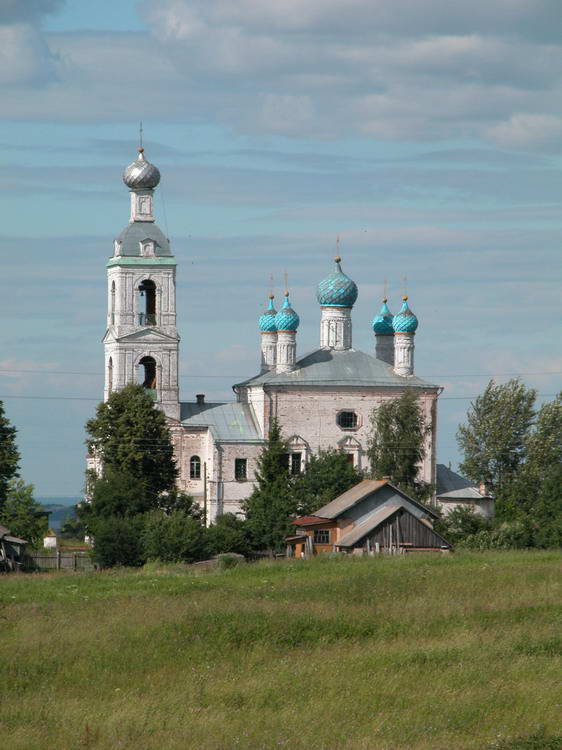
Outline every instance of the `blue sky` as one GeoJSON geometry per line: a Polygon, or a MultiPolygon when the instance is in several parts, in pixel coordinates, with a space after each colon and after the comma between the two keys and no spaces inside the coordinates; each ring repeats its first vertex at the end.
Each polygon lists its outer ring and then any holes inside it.
{"type": "Polygon", "coordinates": [[[38,495],[70,495],[82,491],[84,461],[84,425],[102,394],[102,346],[105,317],[105,265],[114,237],[128,221],[128,196],[120,172],[134,158],[139,120],[144,122],[146,154],[163,172],[156,205],[158,222],[171,238],[179,264],[178,294],[183,399],[203,390],[210,398],[231,398],[230,384],[257,371],[259,340],[255,328],[272,273],[279,294],[287,270],[293,304],[302,318],[297,343],[301,354],[318,346],[319,312],[314,296],[316,282],[330,270],[338,233],[344,270],[359,283],[360,295],[354,311],[354,344],[369,352],[375,346],[369,324],[388,280],[391,310],[397,310],[406,280],[411,306],[421,320],[416,340],[416,372],[445,386],[440,406],[438,460],[458,464],[454,434],[473,396],[483,390],[488,377],[519,373],[542,394],[556,394],[561,383],[560,302],[562,219],[562,14],[556,0],[475,0],[470,4],[439,0],[204,0],[114,1],[0,0],[0,87],[4,113],[0,125],[4,337],[0,391],[8,415],[18,428],[24,479],[35,484],[38,495]]]}

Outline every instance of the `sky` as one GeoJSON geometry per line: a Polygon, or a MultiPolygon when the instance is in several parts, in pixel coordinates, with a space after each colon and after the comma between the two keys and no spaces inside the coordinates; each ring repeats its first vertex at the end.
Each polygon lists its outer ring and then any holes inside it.
{"type": "Polygon", "coordinates": [[[353,312],[355,347],[374,352],[374,339],[369,322],[379,308],[386,280],[391,310],[396,313],[405,290],[420,323],[416,339],[416,373],[444,387],[439,410],[438,461],[456,467],[460,459],[454,435],[472,400],[493,376],[500,383],[517,374],[546,401],[562,388],[560,291],[562,272],[562,9],[559,0],[237,0],[95,0],[0,0],[0,170],[3,348],[0,358],[0,398],[18,431],[22,476],[42,496],[80,495],[83,486],[85,425],[103,394],[103,339],[106,309],[106,264],[114,238],[129,220],[129,198],[120,174],[135,157],[140,119],[143,123],[146,155],[163,173],[156,200],[157,221],[171,239],[178,264],[178,325],[181,336],[181,394],[184,401],[203,391],[209,400],[234,398],[230,385],[257,372],[259,359],[258,317],[265,304],[271,273],[279,300],[286,271],[293,305],[301,317],[297,349],[301,355],[319,346],[319,311],[314,287],[332,268],[338,234],[344,271],[359,284],[359,298],[353,312]]]}

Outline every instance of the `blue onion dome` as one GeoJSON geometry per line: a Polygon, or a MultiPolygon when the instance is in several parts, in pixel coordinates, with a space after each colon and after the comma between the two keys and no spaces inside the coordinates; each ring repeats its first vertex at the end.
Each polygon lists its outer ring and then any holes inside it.
{"type": "Polygon", "coordinates": [[[160,173],[157,167],[144,158],[144,150],[141,146],[138,150],[139,154],[136,160],[129,165],[123,172],[123,180],[126,186],[132,190],[141,189],[153,189],[160,183],[160,173]]]}
{"type": "Polygon", "coordinates": [[[408,297],[404,295],[402,307],[399,312],[394,316],[392,325],[395,333],[415,333],[418,326],[418,320],[414,313],[410,309],[407,302],[408,297]]]}
{"type": "Polygon", "coordinates": [[[285,301],[280,311],[275,315],[275,324],[277,331],[297,331],[300,321],[298,314],[292,309],[289,299],[289,292],[285,292],[285,301]]]}
{"type": "Polygon", "coordinates": [[[394,333],[393,324],[393,316],[387,305],[387,298],[383,298],[381,308],[379,313],[372,321],[372,327],[375,333],[381,335],[391,335],[394,333]]]}
{"type": "Polygon", "coordinates": [[[261,332],[276,332],[277,330],[275,320],[277,312],[274,308],[273,303],[274,296],[270,294],[268,307],[264,313],[260,316],[258,324],[261,332]]]}
{"type": "Polygon", "coordinates": [[[317,300],[321,306],[353,307],[358,295],[357,285],[346,275],[341,271],[341,257],[337,256],[335,260],[336,265],[334,271],[328,276],[319,282],[317,289],[317,300]]]}

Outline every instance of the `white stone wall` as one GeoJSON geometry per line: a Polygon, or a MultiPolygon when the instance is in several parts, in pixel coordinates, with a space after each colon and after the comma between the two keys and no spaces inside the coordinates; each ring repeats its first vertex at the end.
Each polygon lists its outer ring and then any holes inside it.
{"type": "Polygon", "coordinates": [[[278,373],[288,372],[294,369],[296,358],[296,331],[278,331],[277,336],[276,371],[278,373]]]}

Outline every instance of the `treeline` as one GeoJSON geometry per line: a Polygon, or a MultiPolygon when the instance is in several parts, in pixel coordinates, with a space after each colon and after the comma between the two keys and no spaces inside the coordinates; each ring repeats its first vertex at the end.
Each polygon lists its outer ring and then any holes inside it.
{"type": "Polygon", "coordinates": [[[536,408],[537,391],[527,387],[516,378],[498,386],[491,380],[483,394],[472,403],[467,415],[467,423],[458,427],[457,440],[464,457],[460,467],[461,472],[476,484],[483,483],[487,491],[495,500],[495,518],[488,521],[465,509],[456,510],[440,522],[440,530],[452,543],[474,549],[539,547],[549,548],[562,547],[562,394],[536,408]]]}
{"type": "Polygon", "coordinates": [[[312,512],[361,480],[362,476],[342,452],[334,450],[323,451],[308,462],[305,473],[292,476],[287,468],[287,447],[278,424],[273,422],[266,442],[259,457],[255,488],[243,505],[245,520],[230,513],[218,516],[212,525],[205,526],[200,506],[188,495],[176,490],[177,469],[173,456],[173,448],[165,418],[141,386],[129,385],[98,406],[96,416],[86,424],[89,451],[103,468],[103,474],[90,473],[88,480],[89,501],[78,506],[78,522],[71,527],[94,538],[94,556],[100,565],[141,565],[151,559],[173,562],[181,561],[191,563],[222,553],[237,553],[247,556],[259,552],[277,552],[284,549],[284,540],[290,531],[290,522],[295,516],[312,512]]]}

